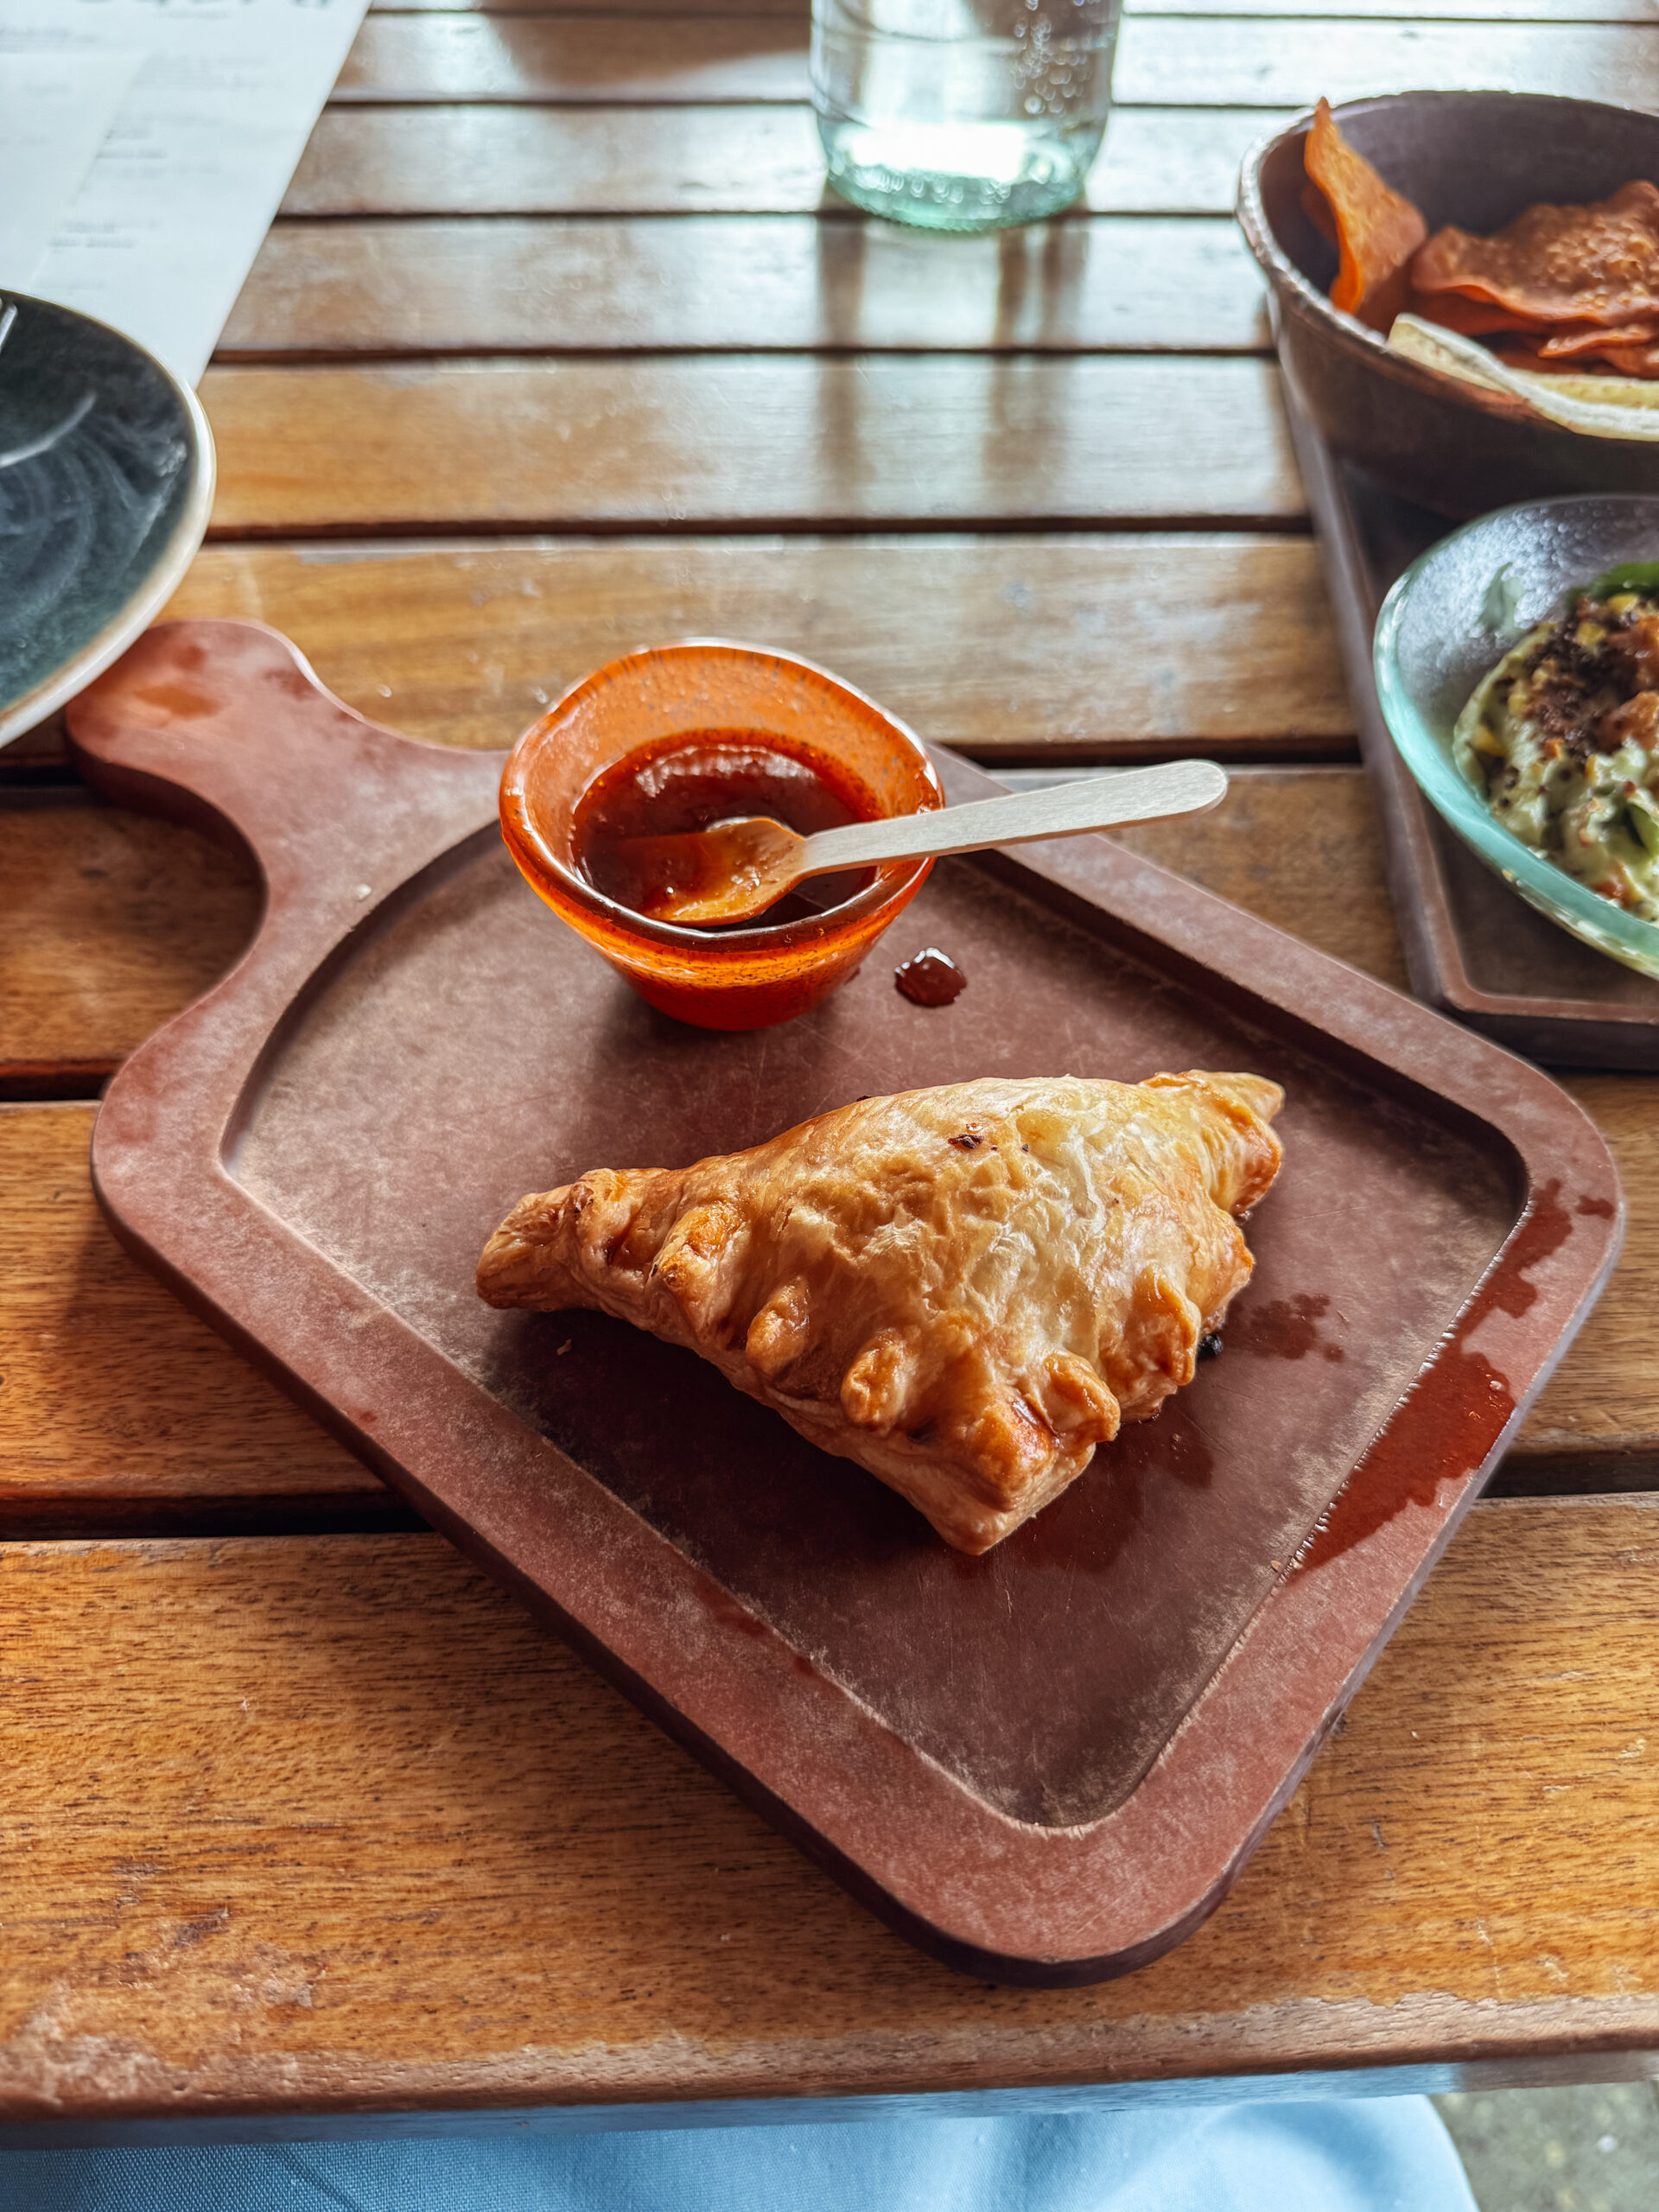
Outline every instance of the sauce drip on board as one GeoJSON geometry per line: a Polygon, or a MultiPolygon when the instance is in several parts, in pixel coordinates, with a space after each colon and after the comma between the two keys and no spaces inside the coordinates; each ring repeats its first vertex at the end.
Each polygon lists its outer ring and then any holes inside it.
{"type": "Polygon", "coordinates": [[[955,962],[938,948],[929,946],[895,969],[895,988],[912,1002],[925,1007],[940,1007],[952,1003],[966,986],[967,978],[955,962]]]}
{"type": "MultiPolygon", "coordinates": [[[[630,753],[604,770],[583,794],[574,813],[571,833],[575,866],[601,894],[638,913],[648,913],[667,887],[652,877],[650,849],[630,842],[701,831],[744,817],[766,816],[803,835],[880,817],[880,810],[863,785],[835,758],[798,747],[771,733],[711,728],[678,734],[630,753]]],[[[875,871],[862,869],[812,879],[787,894],[750,926],[776,927],[837,906],[864,889],[875,871]]]]}

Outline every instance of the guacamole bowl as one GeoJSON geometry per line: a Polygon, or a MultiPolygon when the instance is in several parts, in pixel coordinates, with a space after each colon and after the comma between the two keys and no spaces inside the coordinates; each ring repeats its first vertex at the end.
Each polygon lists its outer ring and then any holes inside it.
{"type": "Polygon", "coordinates": [[[1401,575],[1381,609],[1375,634],[1374,668],[1380,707],[1391,736],[1429,803],[1473,850],[1530,905],[1594,949],[1649,976],[1659,978],[1659,924],[1640,919],[1569,874],[1498,822],[1454,760],[1452,740],[1457,719],[1481,681],[1530,628],[1565,612],[1570,594],[1613,568],[1631,562],[1659,561],[1659,495],[1591,494],[1516,505],[1483,517],[1438,542],[1401,575]]]}

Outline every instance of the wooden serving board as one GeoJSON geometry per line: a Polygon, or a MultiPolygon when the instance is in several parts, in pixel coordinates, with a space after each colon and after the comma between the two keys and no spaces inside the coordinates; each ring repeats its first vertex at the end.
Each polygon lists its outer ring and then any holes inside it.
{"type": "MultiPolygon", "coordinates": [[[[238,968],[136,1053],[112,1082],[93,1139],[97,1191],[122,1238],[461,1545],[896,1928],[951,1963],[996,1979],[1063,1983],[1125,1971],[1179,1941],[1223,1895],[1397,1621],[1606,1276],[1623,1226],[1613,1162],[1587,1117],[1537,1070],[1102,838],[943,863],[865,970],[813,1015],[745,1036],[685,1029],[649,1010],[515,875],[495,828],[499,756],[421,746],[367,722],[325,693],[285,639],[255,625],[198,620],[154,630],[71,711],[76,758],[105,793],[238,835],[264,871],[264,924],[238,968]],[[849,1098],[988,1073],[1142,1075],[1189,1065],[1252,1068],[1286,1084],[1286,1170],[1250,1228],[1259,1267],[1217,1357],[1157,1421],[1132,1430],[1054,1505],[982,1560],[952,1554],[906,1504],[851,1464],[822,1456],[698,1360],[598,1315],[495,1314],[473,1294],[477,1251],[511,1202],[595,1165],[671,1165],[741,1146],[849,1098]],[[953,954],[969,983],[951,1008],[918,1009],[892,988],[891,964],[931,941],[953,954]]],[[[953,800],[996,787],[944,754],[953,800]]]]}
{"type": "Polygon", "coordinates": [[[1528,905],[1476,856],[1423,798],[1387,730],[1372,676],[1372,642],[1382,601],[1401,574],[1457,524],[1394,496],[1328,449],[1286,378],[1283,382],[1287,413],[1324,562],[1361,748],[1382,827],[1389,883],[1413,990],[1418,997],[1515,1050],[1549,1065],[1576,1068],[1659,1069],[1659,983],[1599,953],[1528,905]]]}

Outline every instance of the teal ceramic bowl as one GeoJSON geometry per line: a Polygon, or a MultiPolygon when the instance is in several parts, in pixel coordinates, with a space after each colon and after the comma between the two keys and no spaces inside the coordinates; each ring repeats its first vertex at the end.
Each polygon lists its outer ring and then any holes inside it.
{"type": "Polygon", "coordinates": [[[1659,977],[1659,925],[1630,916],[1530,849],[1496,821],[1454,763],[1451,741],[1458,716],[1481,679],[1529,627],[1564,610],[1569,593],[1619,563],[1659,559],[1659,497],[1596,494],[1527,503],[1488,514],[1439,542],[1402,575],[1382,606],[1375,633],[1374,669],[1382,713],[1395,744],[1427,800],[1465,842],[1529,904],[1593,948],[1650,976],[1659,977]]]}
{"type": "Polygon", "coordinates": [[[137,345],[113,329],[62,307],[0,292],[0,744],[41,722],[117,658],[172,594],[202,540],[213,498],[214,467],[212,438],[196,397],[137,345]]]}

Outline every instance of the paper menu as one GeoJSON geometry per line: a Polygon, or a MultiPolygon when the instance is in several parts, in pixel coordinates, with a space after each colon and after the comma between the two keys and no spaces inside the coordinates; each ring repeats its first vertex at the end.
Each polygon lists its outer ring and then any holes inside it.
{"type": "Polygon", "coordinates": [[[28,281],[6,281],[121,327],[192,385],[200,376],[360,22],[367,0],[0,0],[0,68],[12,57],[88,61],[122,52],[142,55],[97,154],[28,281]]]}
{"type": "Polygon", "coordinates": [[[140,52],[115,50],[87,53],[0,53],[0,286],[28,292],[60,222],[73,202],[143,57],[140,52]]]}

